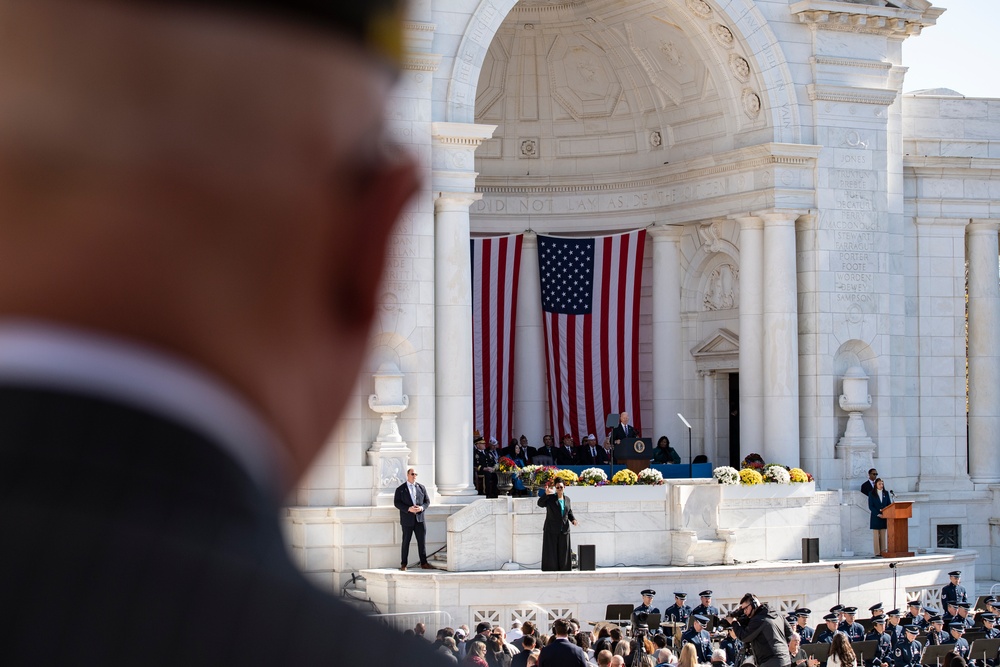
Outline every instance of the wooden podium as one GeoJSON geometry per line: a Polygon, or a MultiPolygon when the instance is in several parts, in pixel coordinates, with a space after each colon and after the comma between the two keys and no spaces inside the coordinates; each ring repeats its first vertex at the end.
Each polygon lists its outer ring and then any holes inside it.
{"type": "Polygon", "coordinates": [[[907,519],[912,516],[912,502],[901,501],[893,503],[884,508],[881,513],[887,519],[888,535],[887,533],[888,550],[880,554],[885,558],[893,558],[912,557],[915,553],[908,550],[908,530],[907,519]]]}

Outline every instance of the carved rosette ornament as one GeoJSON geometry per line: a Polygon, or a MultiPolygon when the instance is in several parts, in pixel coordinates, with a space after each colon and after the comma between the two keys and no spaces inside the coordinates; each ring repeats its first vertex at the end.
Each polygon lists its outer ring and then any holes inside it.
{"type": "Polygon", "coordinates": [[[528,159],[538,158],[539,156],[538,144],[539,142],[538,138],[526,138],[521,140],[520,147],[520,156],[524,158],[530,158],[528,159]]]}
{"type": "Polygon", "coordinates": [[[703,0],[687,0],[687,6],[691,12],[702,18],[707,19],[711,17],[713,11],[710,5],[703,0]]]}
{"type": "Polygon", "coordinates": [[[734,53],[730,55],[730,67],[735,77],[741,82],[746,83],[749,81],[751,70],[749,63],[746,59],[734,53]]]}
{"type": "Polygon", "coordinates": [[[726,26],[720,24],[716,24],[711,27],[711,32],[713,36],[720,44],[726,48],[733,48],[735,42],[735,38],[733,34],[726,26]]]}
{"type": "Polygon", "coordinates": [[[750,120],[756,120],[759,116],[761,111],[762,105],[760,97],[753,91],[749,89],[744,89],[742,97],[744,111],[750,120]]]}

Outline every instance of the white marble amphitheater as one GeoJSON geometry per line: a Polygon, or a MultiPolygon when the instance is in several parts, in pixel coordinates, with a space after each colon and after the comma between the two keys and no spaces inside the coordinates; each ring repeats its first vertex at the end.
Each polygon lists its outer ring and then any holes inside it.
{"type": "Polygon", "coordinates": [[[368,596],[381,612],[446,611],[456,623],[572,614],[601,619],[606,603],[634,601],[646,585],[664,591],[712,588],[724,609],[748,589],[784,607],[826,608],[841,596],[861,606],[919,595],[933,600],[949,569],[962,569],[971,593],[1000,578],[1000,252],[1000,100],[972,99],[947,89],[908,93],[902,43],[932,29],[944,9],[915,0],[415,0],[407,27],[408,57],[388,123],[393,138],[420,155],[426,183],[394,238],[367,368],[321,462],[289,501],[286,524],[290,546],[309,575],[336,591],[362,572],[368,596]],[[539,569],[542,514],[529,499],[476,497],[472,470],[473,398],[470,238],[524,233],[514,368],[514,429],[538,445],[549,424],[535,235],[598,236],[646,228],[640,307],[640,395],[645,435],[668,435],[687,460],[688,418],[693,452],[718,465],[736,464],[748,452],[813,473],[816,483],[748,490],[695,479],[633,489],[569,489],[580,521],[573,543],[596,545],[595,572],[542,573],[539,569]],[[873,465],[899,500],[913,501],[908,540],[917,555],[892,568],[872,555],[867,506],[858,488],[873,465]],[[411,465],[430,490],[428,545],[446,572],[398,572],[400,531],[390,495],[411,465]],[[802,537],[819,537],[821,563],[800,564],[802,537]]]}

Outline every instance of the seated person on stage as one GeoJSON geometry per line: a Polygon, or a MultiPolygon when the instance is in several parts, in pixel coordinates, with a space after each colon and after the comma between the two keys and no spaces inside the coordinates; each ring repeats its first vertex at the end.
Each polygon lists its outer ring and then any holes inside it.
{"type": "Polygon", "coordinates": [[[851,606],[843,608],[844,619],[839,626],[839,630],[845,633],[851,642],[858,642],[863,640],[865,632],[863,626],[854,619],[858,608],[851,606]]]}
{"type": "Polygon", "coordinates": [[[908,612],[901,618],[901,624],[904,626],[910,624],[919,624],[919,620],[921,619],[921,608],[920,599],[908,601],[907,606],[908,612]]]}
{"type": "MultiPolygon", "coordinates": [[[[644,589],[641,593],[642,601],[639,605],[635,607],[632,613],[631,620],[634,629],[637,625],[637,614],[643,613],[648,614],[661,612],[658,608],[653,607],[653,600],[656,593],[654,589],[644,589]]],[[[648,628],[652,632],[657,632],[660,628],[648,628]]]]}
{"type": "Polygon", "coordinates": [[[653,454],[652,462],[658,464],[681,464],[681,458],[679,454],[674,448],[670,446],[670,442],[668,437],[664,435],[659,438],[653,454]]]}
{"type": "Polygon", "coordinates": [[[871,619],[875,619],[884,616],[884,604],[880,602],[868,608],[871,614],[871,619]]]}
{"type": "Polygon", "coordinates": [[[886,613],[887,622],[886,631],[890,636],[893,648],[904,639],[904,628],[901,622],[899,609],[893,609],[886,613]]]}
{"type": "Polygon", "coordinates": [[[813,628],[809,626],[809,621],[811,613],[811,609],[807,608],[800,608],[795,611],[796,619],[796,627],[794,628],[800,636],[802,645],[812,643],[814,633],[813,628]]]}
{"type": "Polygon", "coordinates": [[[925,642],[925,646],[941,645],[947,640],[948,634],[943,630],[944,626],[942,616],[936,615],[930,618],[926,632],[927,638],[925,642]]]}
{"type": "Polygon", "coordinates": [[[578,463],[581,465],[589,465],[593,466],[602,465],[607,463],[605,451],[602,446],[598,446],[596,438],[594,434],[589,434],[585,437],[583,445],[578,453],[578,463]]]}
{"type": "Polygon", "coordinates": [[[712,652],[712,644],[710,635],[704,628],[708,624],[709,618],[701,614],[691,614],[691,627],[684,632],[682,636],[682,645],[689,643],[694,645],[698,655],[698,663],[704,663],[711,662],[712,652]]]}
{"type": "Polygon", "coordinates": [[[605,454],[605,458],[608,464],[612,464],[614,461],[614,449],[613,445],[610,440],[610,437],[606,437],[602,444],[605,454]]]}
{"type": "Polygon", "coordinates": [[[692,463],[695,464],[708,463],[708,459],[706,455],[702,454],[698,454],[693,458],[692,463]]]}
{"type": "Polygon", "coordinates": [[[687,594],[683,592],[674,592],[675,603],[669,607],[664,611],[663,620],[668,621],[680,622],[686,625],[691,615],[692,609],[685,602],[687,594]]]}
{"type": "Polygon", "coordinates": [[[712,600],[713,590],[704,590],[699,593],[700,600],[700,604],[692,610],[692,614],[701,614],[708,617],[718,617],[719,611],[717,607],[712,604],[712,600]]]}
{"type": "Polygon", "coordinates": [[[923,648],[920,642],[916,641],[916,637],[920,629],[916,624],[909,624],[904,627],[904,640],[898,644],[893,651],[893,667],[919,667],[923,648]]]}
{"type": "Polygon", "coordinates": [[[960,622],[954,622],[949,625],[949,632],[950,636],[941,643],[946,645],[954,644],[955,648],[954,650],[955,654],[960,656],[964,659],[968,660],[970,647],[968,641],[964,639],[965,627],[964,623],[960,622]]]}
{"type": "Polygon", "coordinates": [[[556,461],[556,457],[557,453],[556,449],[553,445],[553,436],[546,434],[543,438],[543,444],[535,452],[533,456],[533,463],[548,465],[554,465],[556,461]],[[542,460],[535,461],[540,458],[542,460]]]}
{"type": "Polygon", "coordinates": [[[931,620],[934,616],[940,616],[941,612],[937,608],[930,606],[923,606],[921,609],[921,618],[914,623],[924,631],[930,626],[931,620]]]}
{"type": "Polygon", "coordinates": [[[838,615],[834,611],[824,616],[823,619],[826,623],[826,628],[819,632],[815,637],[814,643],[823,643],[832,644],[833,638],[838,631],[838,615]]]}
{"type": "Polygon", "coordinates": [[[990,612],[981,614],[980,619],[983,625],[982,630],[985,639],[991,639],[1000,638],[1000,628],[996,627],[996,623],[997,619],[996,615],[990,612]]]}
{"type": "MultiPolygon", "coordinates": [[[[725,637],[721,640],[719,645],[726,653],[726,662],[731,667],[741,667],[735,664],[736,660],[743,648],[743,643],[737,636],[735,628],[731,625],[727,624],[725,637]]],[[[727,623],[725,620],[721,622],[727,623]]]]}
{"type": "Polygon", "coordinates": [[[958,613],[958,603],[952,600],[944,603],[943,605],[946,611],[941,617],[946,625],[951,623],[953,619],[957,617],[958,613]]]}
{"type": "Polygon", "coordinates": [[[555,449],[555,463],[558,465],[575,465],[575,456],[573,444],[573,437],[569,434],[564,434],[559,445],[555,449]]]}
{"type": "Polygon", "coordinates": [[[968,602],[958,602],[957,607],[958,615],[954,617],[953,621],[958,621],[963,623],[966,629],[970,628],[974,626],[974,619],[970,615],[970,611],[972,604],[968,602]]]}
{"type": "Polygon", "coordinates": [[[873,629],[865,635],[864,641],[875,641],[877,642],[875,655],[866,663],[868,667],[881,667],[884,663],[887,664],[891,658],[891,654],[894,643],[890,635],[886,633],[886,620],[883,616],[873,620],[873,629]]]}

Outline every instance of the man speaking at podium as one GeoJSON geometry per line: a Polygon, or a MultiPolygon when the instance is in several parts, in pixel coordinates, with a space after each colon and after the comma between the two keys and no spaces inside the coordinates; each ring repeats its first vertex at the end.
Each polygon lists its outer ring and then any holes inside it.
{"type": "Polygon", "coordinates": [[[626,412],[622,412],[619,417],[620,424],[612,430],[612,441],[616,446],[620,444],[623,439],[628,438],[636,438],[641,436],[635,427],[629,425],[630,415],[626,412]]]}

